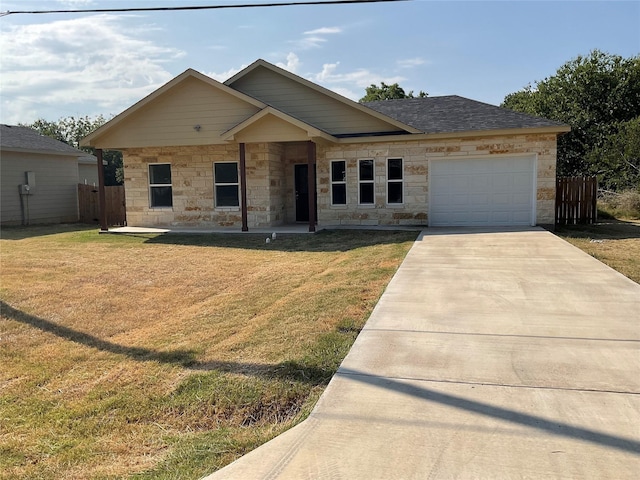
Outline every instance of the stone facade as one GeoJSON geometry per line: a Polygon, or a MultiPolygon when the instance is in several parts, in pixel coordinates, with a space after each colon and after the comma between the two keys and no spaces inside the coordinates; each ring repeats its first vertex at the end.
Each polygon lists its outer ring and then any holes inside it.
{"type": "MultiPolygon", "coordinates": [[[[443,140],[402,141],[342,144],[317,144],[317,212],[319,225],[428,225],[428,165],[430,159],[455,158],[476,158],[497,155],[535,155],[537,159],[537,224],[552,224],[554,219],[556,147],[556,134],[468,137],[443,140]],[[375,203],[371,205],[358,205],[358,159],[373,159],[375,167],[375,203]],[[386,163],[389,158],[403,158],[403,204],[386,203],[386,163]],[[347,205],[331,205],[330,165],[332,160],[345,160],[347,170],[346,177],[347,205]]],[[[214,162],[239,161],[239,146],[231,143],[222,145],[171,147],[131,148],[123,151],[128,224],[134,226],[200,226],[241,228],[241,207],[215,207],[214,162]],[[171,163],[173,207],[150,208],[149,165],[156,163],[171,163]]],[[[274,226],[296,222],[294,165],[307,163],[307,145],[303,142],[259,143],[246,145],[248,228],[274,226]]]]}

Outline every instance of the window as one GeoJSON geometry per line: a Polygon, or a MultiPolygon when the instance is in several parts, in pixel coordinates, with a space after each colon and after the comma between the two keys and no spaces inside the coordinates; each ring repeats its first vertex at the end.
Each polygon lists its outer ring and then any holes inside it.
{"type": "Polygon", "coordinates": [[[172,196],[171,173],[171,164],[149,164],[149,179],[150,201],[150,207],[172,207],[172,196]]]}
{"type": "Polygon", "coordinates": [[[358,166],[359,182],[359,204],[375,204],[374,179],[374,161],[371,159],[365,159],[363,160],[359,160],[358,166]]]}
{"type": "Polygon", "coordinates": [[[331,162],[331,185],[332,205],[346,205],[346,161],[342,160],[331,162]]]}
{"type": "Polygon", "coordinates": [[[403,204],[403,162],[402,158],[391,158],[387,160],[387,204],[403,204]]]}
{"type": "Polygon", "coordinates": [[[237,162],[221,162],[214,164],[214,175],[215,207],[239,207],[239,185],[238,166],[237,162]]]}

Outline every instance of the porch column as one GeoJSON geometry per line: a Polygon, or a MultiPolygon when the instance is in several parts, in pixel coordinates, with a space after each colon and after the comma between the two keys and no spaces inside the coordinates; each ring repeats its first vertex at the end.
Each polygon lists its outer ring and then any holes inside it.
{"type": "Polygon", "coordinates": [[[106,211],[106,204],[105,181],[103,159],[103,149],[96,149],[95,153],[97,158],[99,200],[100,222],[101,232],[107,232],[108,230],[106,211]]]}
{"type": "Polygon", "coordinates": [[[316,144],[312,141],[308,141],[307,144],[308,179],[309,215],[309,232],[316,232],[316,175],[315,169],[316,161],[316,144]]]}
{"type": "Polygon", "coordinates": [[[244,232],[248,231],[247,199],[246,171],[246,162],[245,143],[239,143],[240,166],[240,178],[241,200],[241,210],[242,226],[241,230],[244,232]]]}

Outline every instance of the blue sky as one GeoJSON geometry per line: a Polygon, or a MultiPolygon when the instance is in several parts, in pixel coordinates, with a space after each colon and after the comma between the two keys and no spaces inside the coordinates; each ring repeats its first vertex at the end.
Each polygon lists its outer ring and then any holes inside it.
{"type": "MultiPolygon", "coordinates": [[[[595,49],[628,57],[640,54],[640,1],[437,1],[417,0],[391,3],[117,14],[77,14],[11,15],[0,18],[0,123],[28,123],[40,118],[54,120],[68,116],[116,115],[189,67],[222,81],[260,57],[355,100],[364,95],[365,87],[375,82],[399,83],[406,90],[426,90],[430,96],[455,94],[498,105],[506,95],[553,74],[564,62],[595,49]]],[[[231,1],[227,0],[109,0],[0,0],[0,11],[93,8],[262,3],[266,0],[231,1]]]]}

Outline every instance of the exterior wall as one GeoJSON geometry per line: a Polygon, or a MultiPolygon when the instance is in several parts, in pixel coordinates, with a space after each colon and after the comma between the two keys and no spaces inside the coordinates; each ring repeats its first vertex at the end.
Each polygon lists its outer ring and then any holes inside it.
{"type": "MultiPolygon", "coordinates": [[[[495,155],[535,155],[537,160],[537,186],[536,215],[538,224],[554,224],[556,139],[553,134],[484,137],[468,137],[459,139],[342,144],[319,144],[317,150],[318,223],[322,226],[341,225],[428,225],[428,159],[485,157],[495,155]],[[403,205],[386,204],[386,163],[388,158],[402,158],[404,171],[403,205]],[[358,205],[358,159],[375,159],[375,205],[358,205]],[[330,192],[330,160],[345,160],[347,167],[347,205],[332,206],[330,192]]],[[[213,163],[220,161],[239,161],[238,144],[220,145],[129,149],[124,152],[125,183],[128,224],[136,226],[152,226],[156,225],[229,227],[240,229],[241,224],[241,207],[214,208],[213,163]],[[148,165],[152,163],[171,163],[172,170],[173,208],[149,208],[148,165]]],[[[294,164],[307,164],[307,146],[305,142],[259,143],[246,145],[248,216],[249,228],[272,226],[295,222],[294,164]]]]}
{"type": "MultiPolygon", "coordinates": [[[[128,149],[123,152],[127,217],[128,224],[134,226],[184,226],[241,227],[241,207],[214,207],[214,162],[239,162],[239,148],[237,144],[220,145],[128,149]],[[149,197],[149,165],[156,163],[171,163],[173,207],[151,208],[149,197]]],[[[282,224],[285,220],[285,208],[280,199],[283,189],[282,146],[278,144],[264,144],[247,144],[246,149],[248,216],[249,228],[282,224]]]]}
{"type": "Polygon", "coordinates": [[[25,218],[30,224],[78,222],[78,202],[77,198],[78,170],[77,157],[45,155],[44,154],[3,151],[1,155],[0,168],[1,190],[0,209],[0,222],[4,225],[20,225],[23,221],[23,217],[18,185],[26,183],[25,172],[30,171],[35,172],[35,185],[31,195],[23,197],[25,218]]]}
{"type": "Polygon", "coordinates": [[[98,185],[98,172],[96,163],[90,164],[82,163],[78,163],[78,183],[90,185],[98,185]]]}
{"type": "Polygon", "coordinates": [[[536,224],[554,224],[556,156],[556,134],[539,134],[484,137],[470,137],[455,139],[408,142],[369,143],[342,145],[325,145],[319,149],[318,162],[318,220],[320,225],[428,225],[428,159],[433,158],[474,158],[495,155],[535,154],[537,158],[537,175],[536,224]],[[404,158],[404,205],[386,205],[386,162],[387,158],[404,158]],[[357,160],[369,158],[375,160],[375,206],[358,205],[358,183],[357,160]],[[347,160],[347,206],[331,206],[330,201],[330,160],[347,160]]]}
{"type": "Polygon", "coordinates": [[[257,112],[258,108],[196,78],[189,78],[143,107],[121,123],[116,130],[106,134],[98,139],[97,147],[108,146],[116,149],[133,147],[160,146],[224,144],[220,135],[257,112]],[[199,130],[194,129],[196,125],[200,126],[199,130]]]}

